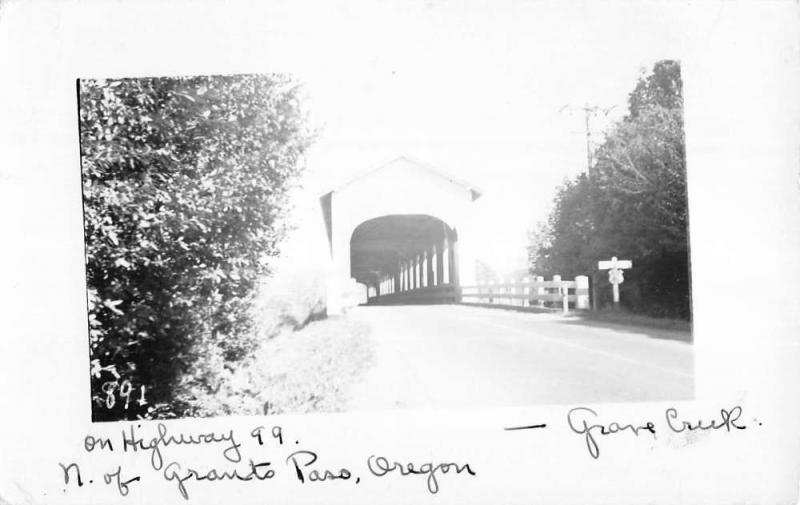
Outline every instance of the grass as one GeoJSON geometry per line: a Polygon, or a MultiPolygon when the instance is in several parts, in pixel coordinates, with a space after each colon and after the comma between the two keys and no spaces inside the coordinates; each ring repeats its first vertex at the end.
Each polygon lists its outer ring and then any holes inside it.
{"type": "Polygon", "coordinates": [[[251,353],[241,360],[225,361],[213,347],[205,353],[179,394],[179,398],[188,405],[192,416],[205,417],[225,415],[253,415],[287,413],[332,412],[344,410],[350,386],[358,380],[374,360],[368,325],[340,318],[326,318],[324,273],[283,267],[274,275],[264,279],[253,307],[254,329],[248,340],[254,344],[251,353]]]}
{"type": "Polygon", "coordinates": [[[648,316],[636,314],[620,309],[607,308],[596,311],[589,311],[574,313],[579,317],[587,321],[593,321],[625,325],[668,330],[685,331],[691,332],[692,328],[692,322],[680,319],[664,318],[656,318],[648,316]]]}
{"type": "Polygon", "coordinates": [[[637,314],[633,314],[623,310],[615,309],[603,309],[596,311],[587,311],[573,312],[564,320],[570,324],[577,324],[596,327],[612,328],[618,331],[626,331],[636,333],[643,333],[652,338],[679,341],[689,343],[694,341],[691,322],[686,320],[662,318],[656,318],[637,314]]]}
{"type": "Polygon", "coordinates": [[[196,407],[196,416],[203,417],[226,415],[254,415],[288,413],[335,412],[345,410],[350,389],[374,362],[373,348],[368,325],[339,318],[333,318],[310,322],[298,330],[287,328],[262,343],[254,355],[230,369],[222,370],[216,378],[219,386],[210,391],[204,388],[194,388],[192,402],[196,407]]]}
{"type": "Polygon", "coordinates": [[[335,412],[346,409],[349,390],[374,363],[374,354],[369,335],[369,328],[366,324],[339,318],[312,322],[297,332],[283,334],[265,344],[251,367],[257,375],[260,389],[258,396],[262,403],[262,414],[286,413],[335,412]]]}
{"type": "MultiPolygon", "coordinates": [[[[614,327],[618,329],[648,329],[647,333],[655,338],[693,342],[692,321],[670,318],[658,318],[631,313],[624,309],[604,308],[596,311],[583,310],[579,311],[571,309],[565,320],[571,323],[603,327],[614,327]]],[[[556,307],[529,307],[482,303],[461,303],[465,305],[477,306],[495,309],[537,313],[543,313],[558,314],[562,313],[561,309],[556,307]]]]}

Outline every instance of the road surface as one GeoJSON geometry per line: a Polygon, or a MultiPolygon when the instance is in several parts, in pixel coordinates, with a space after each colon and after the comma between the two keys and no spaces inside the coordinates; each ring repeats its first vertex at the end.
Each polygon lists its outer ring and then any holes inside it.
{"type": "Polygon", "coordinates": [[[693,351],[690,343],[656,337],[681,336],[668,331],[606,325],[600,326],[556,314],[537,314],[468,306],[443,305],[439,306],[365,306],[354,308],[346,317],[369,323],[375,352],[375,364],[351,392],[349,410],[364,410],[404,408],[440,408],[520,406],[533,404],[680,400],[693,399],[693,351]]]}

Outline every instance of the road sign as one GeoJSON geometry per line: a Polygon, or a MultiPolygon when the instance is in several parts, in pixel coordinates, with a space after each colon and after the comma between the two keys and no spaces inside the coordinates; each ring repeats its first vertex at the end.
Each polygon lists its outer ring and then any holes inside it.
{"type": "Polygon", "coordinates": [[[618,260],[617,257],[612,257],[611,261],[598,261],[598,268],[602,270],[613,269],[628,269],[632,268],[632,260],[618,260]]]}
{"type": "Polygon", "coordinates": [[[609,261],[607,260],[598,262],[598,268],[602,270],[609,270],[609,281],[612,285],[613,295],[613,300],[615,304],[619,303],[619,286],[624,280],[623,270],[632,268],[632,260],[620,260],[615,256],[609,261]]]}

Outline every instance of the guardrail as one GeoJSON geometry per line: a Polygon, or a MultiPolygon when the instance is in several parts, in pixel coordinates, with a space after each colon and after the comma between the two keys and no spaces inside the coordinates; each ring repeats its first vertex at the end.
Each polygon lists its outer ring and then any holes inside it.
{"type": "Polygon", "coordinates": [[[564,313],[569,313],[571,303],[573,308],[581,310],[589,309],[589,281],[587,276],[578,276],[573,281],[561,280],[561,276],[555,275],[551,281],[545,281],[543,277],[536,277],[532,280],[525,278],[522,282],[498,283],[488,283],[471,286],[461,286],[461,303],[484,304],[513,307],[534,307],[543,309],[547,308],[547,304],[557,303],[564,313]]]}

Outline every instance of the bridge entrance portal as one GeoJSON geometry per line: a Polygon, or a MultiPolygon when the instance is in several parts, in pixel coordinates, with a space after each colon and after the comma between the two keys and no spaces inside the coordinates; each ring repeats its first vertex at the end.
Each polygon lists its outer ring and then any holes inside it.
{"type": "Polygon", "coordinates": [[[472,203],[482,195],[477,188],[419,160],[402,156],[367,171],[322,195],[320,201],[331,257],[327,307],[329,313],[340,313],[355,304],[363,301],[363,286],[367,287],[369,303],[424,303],[457,301],[459,282],[468,285],[474,280],[475,262],[474,230],[470,228],[474,211],[472,203]]]}
{"type": "Polygon", "coordinates": [[[350,241],[350,265],[351,277],[367,287],[368,303],[373,304],[421,303],[444,303],[457,301],[459,279],[458,262],[458,237],[456,231],[439,219],[428,215],[414,214],[410,215],[389,215],[367,220],[356,227],[350,241]]]}

